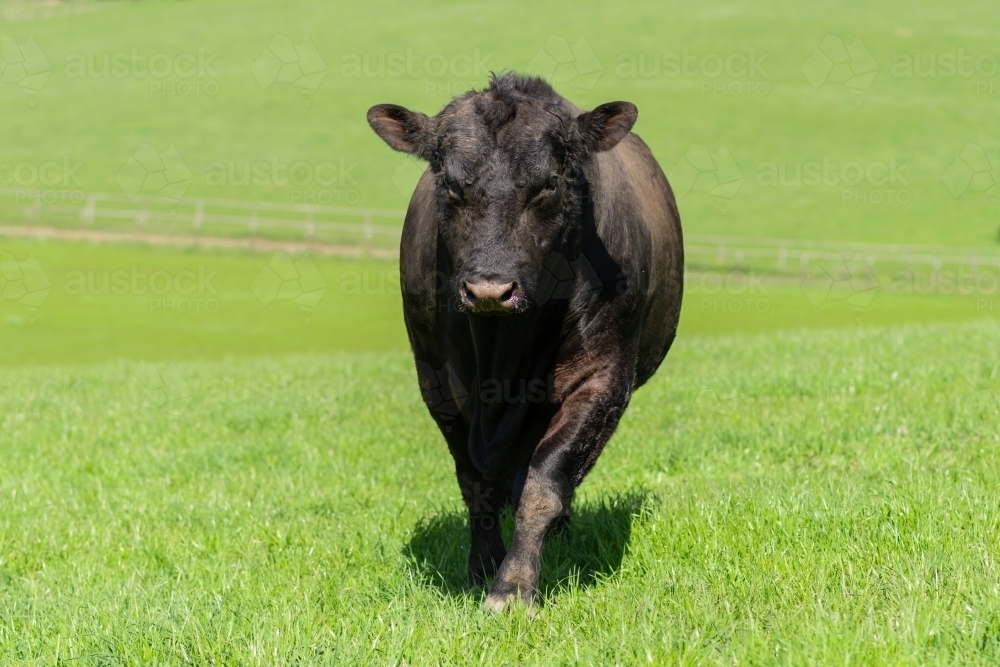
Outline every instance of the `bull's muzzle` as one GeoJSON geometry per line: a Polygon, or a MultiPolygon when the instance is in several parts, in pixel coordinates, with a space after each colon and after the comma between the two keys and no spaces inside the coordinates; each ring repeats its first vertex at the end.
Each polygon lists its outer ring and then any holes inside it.
{"type": "Polygon", "coordinates": [[[494,280],[470,279],[462,279],[459,284],[459,297],[468,311],[479,314],[486,314],[501,315],[516,312],[522,308],[524,299],[523,290],[517,281],[502,282],[494,280]]]}

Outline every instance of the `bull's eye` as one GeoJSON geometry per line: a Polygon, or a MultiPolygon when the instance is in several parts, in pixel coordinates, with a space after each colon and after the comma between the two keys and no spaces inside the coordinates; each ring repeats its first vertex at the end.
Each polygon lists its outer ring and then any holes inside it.
{"type": "Polygon", "coordinates": [[[558,176],[554,174],[547,179],[546,185],[546,190],[551,191],[549,192],[556,190],[558,186],[558,176]]]}

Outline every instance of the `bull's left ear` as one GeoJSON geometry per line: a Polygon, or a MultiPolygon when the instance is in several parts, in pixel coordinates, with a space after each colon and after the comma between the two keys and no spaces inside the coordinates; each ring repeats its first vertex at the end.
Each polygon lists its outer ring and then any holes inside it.
{"type": "Polygon", "coordinates": [[[577,118],[578,127],[584,139],[585,144],[590,151],[595,152],[609,150],[618,144],[630,131],[637,119],[638,111],[636,106],[630,102],[618,101],[603,104],[577,118]]]}
{"type": "Polygon", "coordinates": [[[380,104],[370,108],[367,114],[367,120],[374,131],[394,150],[411,154],[428,159],[428,151],[427,140],[429,135],[428,130],[430,119],[422,113],[411,111],[401,106],[390,104],[380,104]]]}

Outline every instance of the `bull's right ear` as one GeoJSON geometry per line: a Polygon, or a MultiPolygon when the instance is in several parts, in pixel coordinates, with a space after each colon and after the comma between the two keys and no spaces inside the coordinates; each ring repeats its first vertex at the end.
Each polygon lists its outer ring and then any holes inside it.
{"type": "Polygon", "coordinates": [[[585,144],[589,150],[594,152],[610,150],[616,146],[631,130],[637,119],[638,111],[635,105],[629,102],[623,102],[619,101],[602,104],[591,111],[580,115],[577,119],[578,126],[584,139],[585,144]]]}
{"type": "Polygon", "coordinates": [[[389,146],[395,150],[419,156],[425,157],[430,120],[425,114],[411,111],[401,106],[390,104],[381,104],[372,107],[367,114],[367,120],[372,128],[389,146]]]}

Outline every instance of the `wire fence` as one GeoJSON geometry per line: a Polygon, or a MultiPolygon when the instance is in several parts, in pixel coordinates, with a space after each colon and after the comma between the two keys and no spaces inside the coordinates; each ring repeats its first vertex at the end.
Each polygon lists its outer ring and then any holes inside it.
{"type": "MultiPolygon", "coordinates": [[[[305,247],[350,249],[351,254],[392,255],[397,254],[404,212],[399,210],[189,197],[174,200],[162,197],[74,191],[34,191],[0,188],[0,226],[18,224],[20,229],[47,228],[80,234],[89,230],[133,240],[144,235],[161,238],[222,239],[250,239],[297,244],[305,247]]],[[[685,234],[685,252],[689,271],[766,272],[772,276],[805,280],[825,263],[852,266],[854,275],[860,270],[876,275],[903,270],[939,273],[950,268],[978,274],[984,270],[1000,272],[1000,248],[832,242],[759,237],[685,234]]]]}
{"type": "Polygon", "coordinates": [[[102,232],[199,237],[261,238],[270,240],[351,246],[381,250],[398,248],[403,213],[395,210],[207,198],[168,199],[160,196],[127,196],[122,194],[48,191],[38,192],[0,188],[0,221],[65,229],[90,229],[102,232]]]}

